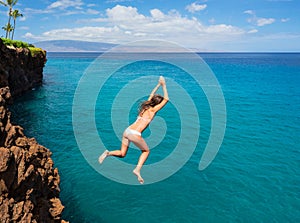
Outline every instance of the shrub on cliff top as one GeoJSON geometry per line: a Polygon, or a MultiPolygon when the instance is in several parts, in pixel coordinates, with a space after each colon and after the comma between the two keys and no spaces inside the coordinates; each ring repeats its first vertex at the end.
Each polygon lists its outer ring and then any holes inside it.
{"type": "Polygon", "coordinates": [[[1,38],[4,44],[8,46],[13,46],[17,48],[27,48],[31,46],[31,47],[35,47],[31,44],[29,44],[25,42],[16,40],[13,40],[5,38],[1,38]]]}
{"type": "Polygon", "coordinates": [[[42,53],[45,57],[45,51],[43,49],[34,47],[28,47],[29,51],[30,50],[32,57],[36,56],[37,55],[40,53],[42,53]]]}
{"type": "Polygon", "coordinates": [[[15,40],[13,40],[5,38],[1,38],[3,42],[6,46],[12,46],[16,48],[26,48],[30,50],[31,54],[33,57],[40,53],[44,54],[45,56],[45,52],[44,50],[40,48],[36,48],[34,45],[26,43],[26,42],[15,40]]]}

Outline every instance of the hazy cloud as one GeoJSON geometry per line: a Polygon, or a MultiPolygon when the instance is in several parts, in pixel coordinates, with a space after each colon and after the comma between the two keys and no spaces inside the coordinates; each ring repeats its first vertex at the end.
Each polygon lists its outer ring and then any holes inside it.
{"type": "Polygon", "coordinates": [[[87,9],[86,11],[86,15],[87,14],[95,15],[101,13],[99,11],[92,9],[87,9]]]}
{"type": "Polygon", "coordinates": [[[186,6],[186,10],[187,10],[192,13],[194,13],[198,11],[204,10],[207,6],[206,4],[201,4],[203,5],[199,4],[198,4],[195,2],[191,4],[186,6]]]}
{"type": "Polygon", "coordinates": [[[31,29],[27,26],[22,26],[18,28],[21,30],[27,30],[31,29]]]}
{"type": "Polygon", "coordinates": [[[48,6],[48,9],[59,9],[63,10],[67,8],[73,7],[75,8],[79,8],[83,5],[85,4],[80,0],[59,0],[54,2],[48,6]]]}
{"type": "Polygon", "coordinates": [[[253,29],[249,31],[246,33],[252,34],[253,33],[257,33],[259,31],[257,29],[253,29]]]}
{"type": "Polygon", "coordinates": [[[275,21],[275,19],[271,18],[260,18],[256,20],[257,27],[258,26],[262,26],[274,23],[275,21]]]}
{"type": "Polygon", "coordinates": [[[46,9],[42,10],[44,9],[37,9],[29,8],[25,8],[24,10],[25,14],[47,14],[53,12],[52,10],[46,9]]]}
{"type": "Polygon", "coordinates": [[[252,16],[246,20],[248,21],[248,22],[257,26],[263,26],[271,24],[275,22],[275,19],[273,18],[263,18],[257,17],[255,12],[251,10],[247,10],[243,12],[246,14],[248,14],[252,16]]]}
{"type": "Polygon", "coordinates": [[[246,14],[253,15],[256,14],[251,10],[247,10],[243,12],[246,14]]]}
{"type": "Polygon", "coordinates": [[[287,22],[291,19],[289,18],[283,18],[282,17],[281,22],[287,22]]]}
{"type": "Polygon", "coordinates": [[[213,18],[212,17],[209,21],[209,23],[214,24],[215,23],[215,19],[213,18]]]}
{"type": "Polygon", "coordinates": [[[166,17],[165,16],[159,9],[154,9],[150,11],[151,15],[153,18],[153,19],[158,20],[162,20],[166,17]]]}
{"type": "Polygon", "coordinates": [[[40,39],[38,38],[31,33],[29,32],[27,32],[24,36],[25,38],[36,39],[40,39]]]}

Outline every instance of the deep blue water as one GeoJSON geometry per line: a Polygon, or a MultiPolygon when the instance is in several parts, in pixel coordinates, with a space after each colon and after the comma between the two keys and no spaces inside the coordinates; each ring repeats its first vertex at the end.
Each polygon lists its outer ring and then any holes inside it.
{"type": "MultiPolygon", "coordinates": [[[[72,121],[72,109],[74,94],[80,79],[90,65],[98,55],[93,53],[48,53],[48,59],[44,72],[44,85],[17,99],[12,108],[14,121],[23,126],[27,135],[36,138],[38,142],[51,150],[55,165],[59,170],[61,178],[61,198],[65,208],[63,217],[73,223],[92,222],[210,222],[300,222],[300,53],[210,53],[200,54],[218,79],[224,95],[227,119],[225,137],[217,155],[211,164],[203,171],[198,170],[199,161],[208,140],[211,125],[209,104],[204,93],[185,72],[178,68],[158,61],[141,61],[121,69],[106,82],[98,96],[95,108],[96,112],[95,117],[98,133],[106,147],[118,149],[120,143],[111,123],[110,108],[117,93],[126,85],[126,81],[149,75],[163,75],[176,81],[184,88],[195,102],[199,114],[201,129],[196,148],[188,162],[176,173],[163,181],[143,186],[135,186],[118,183],[103,176],[91,167],[80,151],[74,136],[72,121]]],[[[166,135],[162,142],[152,150],[147,165],[166,158],[172,152],[180,134],[180,115],[172,101],[181,95],[170,95],[170,102],[159,113],[168,127],[166,135]]],[[[136,149],[130,149],[124,162],[135,163],[139,154],[136,149]]],[[[135,101],[129,113],[123,115],[131,121],[134,120],[139,101],[135,101]]],[[[83,131],[90,132],[90,126],[83,126],[83,131]]],[[[101,148],[93,148],[93,153],[100,153],[101,148]]],[[[147,83],[144,88],[151,89],[153,83],[147,83]]],[[[189,120],[192,124],[195,117],[191,116],[189,120]]],[[[150,131],[146,130],[144,136],[150,135],[150,131]]],[[[117,131],[122,131],[124,126],[120,126],[117,131]]],[[[84,115],[88,115],[88,111],[82,111],[84,115]]]]}

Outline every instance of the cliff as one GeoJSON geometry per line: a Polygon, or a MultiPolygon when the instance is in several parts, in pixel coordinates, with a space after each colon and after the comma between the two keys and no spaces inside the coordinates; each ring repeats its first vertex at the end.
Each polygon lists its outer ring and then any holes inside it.
{"type": "Polygon", "coordinates": [[[66,222],[61,219],[61,214],[64,208],[60,201],[59,196],[60,189],[59,187],[60,179],[57,168],[53,168],[53,162],[51,158],[51,152],[46,148],[38,144],[34,138],[29,138],[24,135],[22,127],[12,124],[10,118],[11,114],[6,105],[11,102],[12,96],[19,95],[37,85],[42,84],[42,74],[44,65],[46,61],[45,51],[33,57],[27,49],[12,49],[5,47],[0,38],[0,223],[13,222],[66,222]]]}
{"type": "Polygon", "coordinates": [[[34,56],[32,56],[29,49],[23,48],[18,48],[8,47],[4,45],[0,38],[0,87],[9,86],[12,96],[20,95],[24,92],[33,88],[34,87],[42,84],[43,76],[43,68],[45,64],[46,60],[46,51],[38,53],[34,56]]]}

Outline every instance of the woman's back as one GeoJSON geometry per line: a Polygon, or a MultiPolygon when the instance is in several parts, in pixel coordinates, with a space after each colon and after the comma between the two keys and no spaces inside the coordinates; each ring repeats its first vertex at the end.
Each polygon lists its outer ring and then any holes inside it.
{"type": "Polygon", "coordinates": [[[139,132],[143,132],[147,127],[150,123],[155,115],[155,112],[150,109],[148,109],[141,114],[140,113],[136,120],[129,128],[135,130],[139,132]]]}

